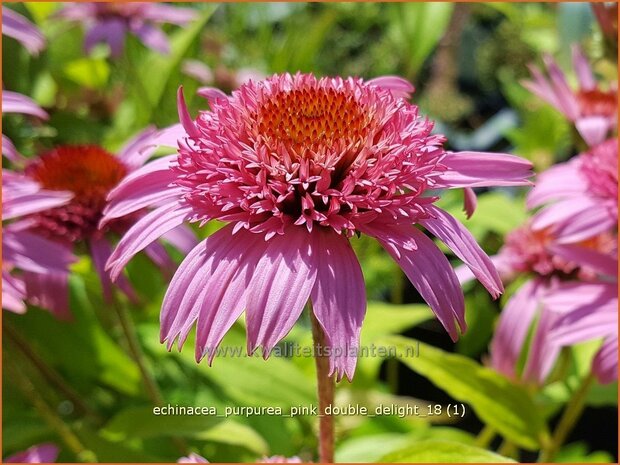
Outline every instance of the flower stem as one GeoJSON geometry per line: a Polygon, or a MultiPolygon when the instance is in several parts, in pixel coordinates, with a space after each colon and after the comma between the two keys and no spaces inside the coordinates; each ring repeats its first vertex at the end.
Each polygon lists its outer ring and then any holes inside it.
{"type": "Polygon", "coordinates": [[[68,400],[74,405],[77,410],[84,414],[89,416],[98,423],[102,422],[101,417],[92,409],[88,405],[72,387],[51,367],[43,360],[23,337],[5,321],[3,328],[9,342],[34,366],[45,380],[52,385],[68,400]]]}
{"type": "Polygon", "coordinates": [[[539,462],[550,463],[554,460],[557,453],[560,448],[565,441],[580,417],[585,407],[586,398],[590,388],[594,382],[595,377],[591,372],[584,379],[578,388],[573,394],[566,407],[546,448],[542,451],[539,462]]]}
{"type": "Polygon", "coordinates": [[[312,324],[313,341],[315,360],[317,372],[317,378],[319,409],[319,463],[333,463],[334,459],[334,428],[333,417],[325,413],[327,407],[334,403],[334,398],[335,386],[333,377],[329,377],[329,357],[325,356],[326,338],[323,329],[310,308],[310,317],[312,324]]]}
{"type": "Polygon", "coordinates": [[[496,432],[494,428],[486,424],[481,430],[477,437],[476,436],[475,445],[482,448],[487,448],[495,437],[496,436],[496,432]]]}
{"type": "MultiPolygon", "coordinates": [[[[125,306],[120,303],[114,292],[112,299],[112,305],[117,315],[130,352],[132,357],[138,366],[147,394],[154,406],[163,406],[164,402],[163,397],[155,379],[148,368],[146,358],[142,350],[137,336],[137,332],[130,313],[125,306]]],[[[180,437],[173,436],[171,439],[182,454],[186,454],[188,450],[186,442],[180,437]]]]}
{"type": "Polygon", "coordinates": [[[93,452],[85,448],[79,439],[71,429],[43,399],[32,383],[15,364],[15,363],[10,357],[6,357],[6,366],[9,377],[22,393],[25,398],[31,403],[41,416],[63,441],[69,450],[74,453],[78,460],[84,462],[96,462],[97,458],[93,452]]]}
{"type": "Polygon", "coordinates": [[[136,330],[131,317],[125,306],[120,303],[114,295],[113,300],[113,307],[117,315],[131,355],[138,366],[146,392],[149,398],[154,405],[159,406],[163,405],[163,398],[154,378],[151,374],[144,355],[137,337],[136,330]]]}

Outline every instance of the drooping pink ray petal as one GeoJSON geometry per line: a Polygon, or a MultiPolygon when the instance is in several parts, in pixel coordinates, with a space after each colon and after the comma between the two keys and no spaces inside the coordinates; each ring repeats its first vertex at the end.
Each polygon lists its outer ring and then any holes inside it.
{"type": "Polygon", "coordinates": [[[431,308],[450,336],[455,342],[458,338],[457,322],[462,333],[467,329],[464,317],[464,297],[457,278],[449,262],[445,256],[432,241],[415,227],[407,226],[385,226],[382,231],[367,229],[365,233],[375,236],[384,248],[388,251],[403,270],[411,282],[431,308]]]}
{"type": "Polygon", "coordinates": [[[199,12],[192,8],[181,8],[181,7],[155,3],[147,3],[140,15],[145,19],[160,23],[168,23],[182,26],[192,21],[198,16],[199,12]]]}
{"type": "Polygon", "coordinates": [[[309,299],[316,277],[317,272],[315,254],[319,252],[314,249],[311,235],[303,228],[291,226],[281,235],[277,235],[271,238],[264,253],[256,265],[256,271],[248,290],[246,315],[248,348],[248,353],[253,353],[259,345],[263,347],[263,354],[266,358],[272,349],[290,330],[299,317],[309,299]]]}
{"type": "Polygon", "coordinates": [[[122,217],[150,206],[155,206],[181,198],[182,188],[178,187],[167,187],[175,178],[174,173],[167,169],[165,163],[161,163],[162,169],[158,170],[153,170],[154,163],[143,167],[148,169],[143,169],[144,174],[138,175],[138,171],[127,177],[109,193],[107,206],[104,210],[101,225],[104,225],[113,219],[122,217]]]}
{"type": "Polygon", "coordinates": [[[345,376],[351,381],[354,373],[357,359],[356,353],[359,346],[360,331],[366,310],[366,301],[364,279],[360,265],[349,243],[348,239],[331,231],[319,229],[313,233],[316,253],[317,276],[311,296],[313,312],[325,333],[330,351],[330,375],[335,373],[338,381],[345,376]]]}
{"type": "Polygon", "coordinates": [[[200,87],[197,92],[198,95],[204,98],[208,101],[210,106],[214,104],[219,100],[228,100],[228,95],[224,92],[217,88],[213,87],[206,86],[204,87],[200,87]]]}
{"type": "Polygon", "coordinates": [[[552,344],[549,339],[549,333],[554,324],[557,319],[557,315],[549,311],[543,310],[540,315],[530,346],[527,359],[522,375],[525,380],[531,380],[542,384],[549,374],[560,352],[560,347],[556,344],[552,344]]]}
{"type": "Polygon", "coordinates": [[[567,117],[573,121],[579,116],[579,108],[576,99],[567,82],[564,74],[555,61],[550,55],[544,56],[544,60],[558,102],[563,113],[567,115],[567,117]]]}
{"type": "Polygon", "coordinates": [[[531,183],[528,179],[532,177],[532,165],[529,161],[513,155],[478,152],[450,152],[443,158],[442,163],[449,169],[438,176],[438,181],[441,186],[456,188],[473,187],[530,185],[531,183]]]}
{"type": "Polygon", "coordinates": [[[158,134],[158,130],[153,126],[148,126],[125,143],[118,153],[117,157],[127,166],[133,169],[136,169],[144,164],[144,163],[152,154],[156,148],[151,142],[154,137],[158,134]]]}
{"type": "Polygon", "coordinates": [[[558,200],[564,197],[579,197],[588,188],[584,178],[579,173],[578,168],[574,162],[569,162],[556,165],[546,170],[537,176],[537,182],[533,189],[528,192],[526,205],[529,209],[533,209],[553,200],[558,200]]]}
{"type": "Polygon", "coordinates": [[[601,384],[608,384],[618,380],[618,338],[616,333],[616,336],[607,338],[604,342],[601,348],[596,354],[592,364],[592,369],[601,384]]]}
{"type": "Polygon", "coordinates": [[[36,102],[29,97],[12,91],[2,90],[2,113],[16,113],[25,114],[37,117],[44,120],[48,120],[49,116],[36,102]]]}
{"type": "Polygon", "coordinates": [[[69,304],[68,272],[52,272],[42,273],[24,272],[23,277],[26,287],[26,292],[29,302],[42,308],[48,309],[58,318],[62,320],[67,320],[71,319],[69,304]]]}
{"type": "Polygon", "coordinates": [[[18,13],[11,9],[3,6],[2,9],[2,34],[6,35],[20,42],[31,54],[38,55],[44,49],[46,44],[44,36],[34,24],[18,13]]]}
{"type": "Polygon", "coordinates": [[[180,251],[185,254],[189,253],[197,244],[196,235],[188,225],[183,224],[163,234],[162,238],[171,244],[180,251]]]}
{"type": "Polygon", "coordinates": [[[577,244],[554,244],[550,246],[550,250],[557,255],[561,256],[566,260],[577,263],[578,265],[587,267],[603,275],[612,276],[617,276],[618,272],[618,261],[609,255],[593,249],[584,247],[577,244]]]}
{"type": "Polygon", "coordinates": [[[12,162],[18,164],[22,164],[25,160],[23,156],[19,153],[10,139],[2,133],[2,155],[12,162]]]}
{"type": "Polygon", "coordinates": [[[177,202],[159,207],[143,217],[133,226],[126,233],[116,247],[106,265],[106,269],[109,270],[113,282],[117,279],[124,267],[133,256],[165,233],[178,226],[185,221],[191,212],[191,208],[186,206],[180,206],[177,202]]]}
{"type": "Polygon", "coordinates": [[[490,346],[491,364],[494,369],[510,378],[515,378],[516,374],[516,365],[522,351],[524,343],[530,327],[540,308],[540,297],[544,291],[544,284],[536,279],[531,279],[522,285],[509,300],[503,309],[490,346]]]}
{"type": "Polygon", "coordinates": [[[419,221],[422,225],[443,242],[470,268],[475,276],[485,287],[494,298],[498,298],[503,291],[503,285],[499,275],[492,262],[486,254],[477,243],[469,231],[457,220],[446,212],[434,206],[429,206],[428,211],[435,217],[426,219],[419,221]]]}
{"type": "Polygon", "coordinates": [[[9,198],[4,199],[3,203],[2,220],[8,220],[46,210],[66,204],[72,199],[73,194],[69,192],[59,191],[49,191],[41,190],[31,193],[21,193],[7,192],[4,188],[2,193],[9,198]]]}
{"type": "Polygon", "coordinates": [[[19,278],[10,274],[7,270],[2,270],[2,308],[11,311],[15,313],[22,314],[26,312],[26,306],[24,302],[26,298],[26,290],[24,282],[19,278]]]}
{"type": "Polygon", "coordinates": [[[571,48],[572,54],[573,65],[578,78],[581,90],[588,91],[595,89],[597,87],[597,83],[593,75],[591,67],[578,44],[573,44],[571,48]]]}
{"type": "Polygon", "coordinates": [[[2,244],[3,250],[3,260],[22,270],[37,273],[56,272],[60,273],[67,272],[69,265],[78,260],[66,245],[51,241],[31,232],[25,231],[13,232],[9,225],[4,231],[2,244]]]}

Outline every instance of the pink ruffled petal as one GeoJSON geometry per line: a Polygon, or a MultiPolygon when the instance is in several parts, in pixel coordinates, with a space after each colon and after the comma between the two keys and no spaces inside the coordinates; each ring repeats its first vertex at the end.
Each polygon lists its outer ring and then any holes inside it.
{"type": "Polygon", "coordinates": [[[184,87],[180,86],[177,93],[177,107],[180,121],[187,134],[187,136],[195,138],[200,138],[200,133],[194,122],[189,114],[183,93],[183,88],[184,87]]]}
{"type": "Polygon", "coordinates": [[[133,226],[127,232],[123,237],[110,257],[106,265],[106,269],[109,270],[112,281],[116,280],[125,266],[133,256],[167,232],[184,222],[192,210],[190,206],[181,206],[177,203],[165,205],[154,210],[143,217],[133,226]]]}
{"type": "Polygon", "coordinates": [[[463,209],[466,214],[466,218],[469,220],[474,213],[477,206],[477,199],[475,191],[471,188],[463,188],[464,198],[464,204],[463,209]]]}
{"type": "Polygon", "coordinates": [[[498,298],[504,290],[503,285],[499,275],[492,262],[473,237],[465,227],[457,220],[446,212],[433,206],[427,207],[427,209],[435,218],[420,220],[420,223],[434,235],[444,242],[472,271],[475,276],[485,287],[494,298],[498,298]]]}
{"type": "Polygon", "coordinates": [[[315,259],[318,269],[316,280],[311,296],[313,311],[327,338],[327,343],[330,350],[330,376],[335,372],[337,381],[341,380],[345,374],[350,382],[352,380],[357,360],[357,351],[359,347],[360,332],[366,309],[366,301],[364,279],[359,262],[347,238],[329,230],[318,229],[312,233],[314,237],[314,248],[318,253],[315,259]]]}
{"type": "Polygon", "coordinates": [[[312,238],[305,228],[292,226],[281,235],[277,235],[270,239],[265,252],[257,264],[255,274],[248,291],[246,316],[247,326],[248,352],[253,353],[259,345],[263,347],[263,354],[265,359],[272,349],[290,330],[299,317],[309,299],[316,277],[316,258],[312,238]]]}
{"type": "Polygon", "coordinates": [[[204,98],[208,101],[210,106],[213,106],[219,100],[228,100],[228,95],[219,89],[214,87],[200,87],[197,92],[198,95],[204,98]]]}
{"type": "Polygon", "coordinates": [[[366,84],[374,85],[390,91],[395,98],[400,98],[409,99],[415,91],[415,87],[410,82],[403,78],[398,76],[382,76],[368,80],[366,84]]]}
{"type": "Polygon", "coordinates": [[[448,169],[437,178],[440,187],[462,188],[468,187],[509,186],[532,185],[528,178],[533,177],[532,164],[528,161],[515,155],[480,152],[449,152],[442,160],[442,164],[446,165],[448,169]]]}

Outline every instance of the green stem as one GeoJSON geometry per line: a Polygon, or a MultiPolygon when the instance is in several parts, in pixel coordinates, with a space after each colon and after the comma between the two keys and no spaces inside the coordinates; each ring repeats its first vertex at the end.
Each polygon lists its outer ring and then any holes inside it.
{"type": "Polygon", "coordinates": [[[114,296],[113,301],[113,307],[118,317],[129,350],[132,357],[138,366],[147,395],[154,405],[158,406],[162,406],[164,401],[156,382],[147,365],[146,359],[140,345],[132,318],[125,306],[123,305],[114,296]]]}
{"type": "Polygon", "coordinates": [[[326,336],[320,324],[314,315],[310,306],[310,317],[312,324],[313,344],[317,374],[318,401],[319,403],[319,463],[334,463],[334,428],[333,417],[325,413],[327,407],[333,404],[334,400],[335,386],[333,377],[329,377],[329,357],[325,355],[326,341],[326,336]]]}
{"type": "Polygon", "coordinates": [[[475,443],[477,447],[483,448],[487,448],[495,437],[496,433],[495,429],[488,425],[485,425],[480,432],[476,438],[475,443]]]}
{"type": "MultiPolygon", "coordinates": [[[[112,305],[118,317],[129,350],[132,357],[138,366],[145,389],[149,398],[154,406],[164,406],[164,400],[156,381],[151,372],[137,336],[137,332],[132,318],[130,313],[124,305],[120,303],[116,295],[117,294],[113,294],[112,305]]],[[[188,446],[182,438],[172,436],[172,440],[181,453],[186,454],[188,450],[188,446]]]]}
{"type": "Polygon", "coordinates": [[[38,355],[25,339],[9,324],[5,322],[4,327],[4,331],[10,344],[24,356],[38,371],[45,380],[56,388],[60,393],[63,396],[73,404],[78,411],[93,418],[98,423],[102,422],[101,417],[92,409],[88,405],[72,387],[66,383],[64,379],[38,355]]]}
{"type": "Polygon", "coordinates": [[[39,413],[52,429],[62,440],[70,451],[75,454],[76,458],[80,461],[85,462],[97,462],[97,457],[93,452],[85,448],[79,439],[71,429],[45,401],[28,378],[23,374],[19,368],[15,366],[15,362],[10,357],[6,357],[6,363],[7,371],[11,380],[39,413]]]}
{"type": "Polygon", "coordinates": [[[554,460],[557,453],[562,445],[566,440],[582,413],[585,407],[586,398],[590,388],[593,384],[595,380],[595,376],[591,373],[583,379],[581,384],[573,394],[566,407],[546,448],[542,451],[539,462],[550,463],[554,460]]]}

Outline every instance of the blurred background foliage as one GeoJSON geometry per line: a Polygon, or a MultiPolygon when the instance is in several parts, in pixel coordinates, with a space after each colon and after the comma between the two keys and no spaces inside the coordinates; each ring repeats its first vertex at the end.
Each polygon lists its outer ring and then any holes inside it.
{"type": "MultiPolygon", "coordinates": [[[[38,2],[10,6],[33,20],[48,37],[48,50],[34,58],[10,39],[3,38],[3,87],[31,96],[52,115],[46,123],[27,122],[16,114],[3,120],[3,130],[28,157],[60,143],[98,143],[113,151],[148,124],[163,127],[177,122],[176,89],[183,84],[193,114],[208,104],[194,93],[202,83],[182,71],[189,58],[207,64],[212,72],[209,84],[230,92],[248,72],[256,76],[285,71],[370,78],[386,74],[403,75],[417,86],[413,100],[448,138],[449,148],[511,152],[530,159],[539,171],[574,154],[572,129],[561,115],[528,93],[519,82],[528,75],[527,63],[539,63],[543,52],[553,53],[565,70],[570,68],[570,43],[581,42],[600,75],[615,79],[616,65],[587,3],[543,4],[486,3],[472,4],[428,3],[296,3],[190,4],[201,13],[199,19],[185,28],[166,27],[173,46],[170,56],[157,55],[130,37],[123,58],[112,62],[104,45],[86,57],[82,50],[83,30],[52,17],[59,4],[38,2]]],[[[60,461],[91,460],[110,462],[174,461],[190,448],[213,462],[253,461],[264,455],[297,455],[306,460],[314,460],[316,422],[313,417],[154,417],[135,362],[127,354],[117,321],[102,302],[100,287],[87,257],[76,264],[71,282],[73,322],[58,322],[47,312],[32,308],[26,315],[4,314],[3,456],[44,440],[61,443],[60,461]],[[77,438],[82,451],[64,447],[50,417],[61,420],[77,438]]],[[[417,405],[465,403],[469,411],[463,420],[443,415],[399,418],[394,416],[337,417],[337,461],[448,461],[456,453],[461,461],[497,461],[506,457],[531,461],[548,434],[548,426],[577,384],[595,349],[590,343],[565,351],[564,374],[540,391],[510,382],[483,365],[499,307],[479,285],[466,287],[468,333],[454,346],[393,261],[368,237],[352,241],[362,262],[369,299],[369,311],[363,327],[362,345],[387,344],[405,347],[420,341],[421,358],[400,361],[361,357],[354,382],[338,385],[338,403],[417,405]]],[[[168,352],[159,343],[158,315],[166,281],[149,261],[138,256],[127,270],[142,299],[140,305],[130,306],[141,344],[167,403],[189,406],[293,406],[315,403],[314,366],[310,358],[217,358],[212,367],[194,362],[191,341],[182,353],[168,352]]],[[[560,461],[593,462],[615,461],[617,442],[617,385],[594,388],[584,419],[558,457],[560,461]]],[[[481,192],[477,213],[468,221],[461,211],[462,193],[449,191],[441,200],[442,207],[464,221],[488,254],[496,253],[504,235],[526,219],[523,191],[498,189],[481,192]]],[[[310,345],[309,324],[302,320],[284,342],[310,345]]],[[[224,344],[246,346],[242,320],[225,339],[224,344]]],[[[196,230],[204,238],[217,225],[196,230]]]]}

